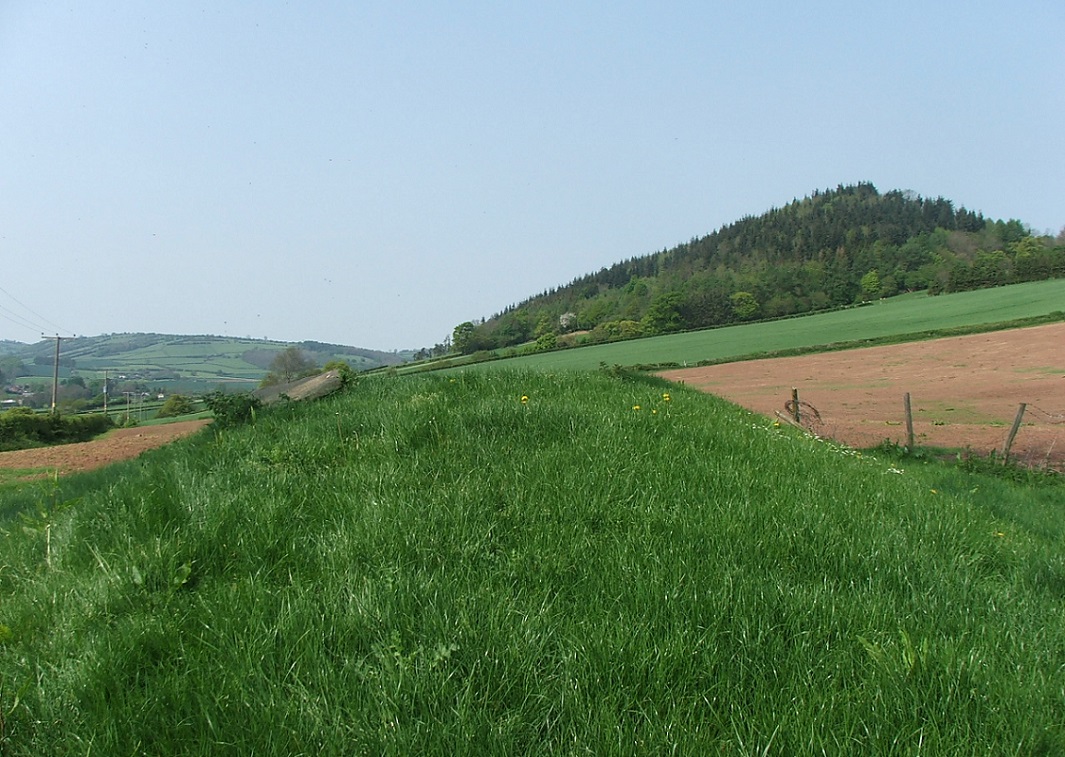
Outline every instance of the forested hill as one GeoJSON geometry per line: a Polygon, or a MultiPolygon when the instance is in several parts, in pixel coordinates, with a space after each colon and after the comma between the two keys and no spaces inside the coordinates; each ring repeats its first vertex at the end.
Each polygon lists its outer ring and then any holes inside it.
{"type": "Polygon", "coordinates": [[[858,184],[815,193],[757,217],[746,217],[706,236],[654,254],[632,258],[515,305],[480,324],[466,323],[455,328],[453,349],[467,353],[535,342],[529,349],[551,348],[560,341],[605,341],[815,311],[916,290],[934,294],[1065,275],[1064,238],[1033,237],[1020,221],[991,221],[944,198],[928,199],[903,191],[880,192],[870,183],[858,184]]]}

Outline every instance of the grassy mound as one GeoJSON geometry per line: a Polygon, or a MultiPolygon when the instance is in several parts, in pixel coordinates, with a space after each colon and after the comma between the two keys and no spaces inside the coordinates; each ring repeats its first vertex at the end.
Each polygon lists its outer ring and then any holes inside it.
{"type": "Polygon", "coordinates": [[[7,754],[517,754],[521,753],[844,754],[1033,754],[1065,751],[1065,651],[1062,489],[1052,483],[1035,489],[935,465],[905,467],[814,440],[705,395],[622,373],[550,375],[502,372],[370,381],[310,406],[291,405],[260,412],[251,426],[214,430],[94,476],[0,491],[0,528],[0,752],[7,754]]]}

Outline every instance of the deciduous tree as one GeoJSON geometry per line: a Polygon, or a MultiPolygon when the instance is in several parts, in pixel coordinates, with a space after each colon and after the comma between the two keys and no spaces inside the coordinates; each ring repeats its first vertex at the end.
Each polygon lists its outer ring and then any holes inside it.
{"type": "Polygon", "coordinates": [[[754,296],[750,292],[742,291],[737,291],[730,296],[733,311],[738,319],[743,320],[749,320],[755,317],[759,310],[759,304],[754,296]]]}
{"type": "Polygon", "coordinates": [[[862,291],[862,297],[864,301],[868,301],[880,295],[881,283],[878,271],[876,269],[872,269],[862,276],[860,282],[860,287],[862,291]]]}
{"type": "Polygon", "coordinates": [[[317,366],[314,360],[303,352],[299,347],[291,346],[279,352],[272,361],[270,367],[270,372],[262,381],[262,386],[267,386],[282,383],[288,383],[317,371],[317,366]]]}
{"type": "Polygon", "coordinates": [[[470,321],[466,321],[455,327],[452,337],[452,349],[461,354],[466,354],[471,351],[471,340],[475,330],[474,324],[470,321]]]}

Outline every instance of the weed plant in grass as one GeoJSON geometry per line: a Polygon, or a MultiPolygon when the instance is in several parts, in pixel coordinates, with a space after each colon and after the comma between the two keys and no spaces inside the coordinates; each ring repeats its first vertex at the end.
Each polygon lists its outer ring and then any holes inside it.
{"type": "MultiPolygon", "coordinates": [[[[574,374],[490,372],[361,381],[353,390],[316,403],[263,410],[251,425],[209,431],[82,483],[60,481],[43,515],[7,489],[0,577],[0,742],[3,754],[642,754],[1053,754],[1065,751],[1065,637],[1060,610],[1065,591],[1061,533],[1024,520],[1018,507],[990,510],[966,482],[944,483],[942,469],[871,457],[803,436],[709,396],[621,372],[574,374]]],[[[1049,489],[1043,508],[1061,513],[1062,491],[1049,489]]]]}

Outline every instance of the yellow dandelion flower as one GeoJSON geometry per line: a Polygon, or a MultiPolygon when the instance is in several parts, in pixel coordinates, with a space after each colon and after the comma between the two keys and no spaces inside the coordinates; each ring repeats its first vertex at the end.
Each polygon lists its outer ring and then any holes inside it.
{"type": "Polygon", "coordinates": [[[668,393],[663,393],[662,398],[664,402],[669,402],[671,401],[671,397],[669,393],[667,392],[668,393]]]}
{"type": "Polygon", "coordinates": [[[520,398],[521,403],[524,404],[528,404],[530,398],[526,395],[522,395],[520,398]]]}
{"type": "Polygon", "coordinates": [[[632,407],[633,411],[639,411],[641,410],[641,406],[638,404],[637,404],[632,407]]]}
{"type": "Polygon", "coordinates": [[[658,411],[656,410],[658,409],[652,409],[652,415],[656,415],[658,411]]]}

